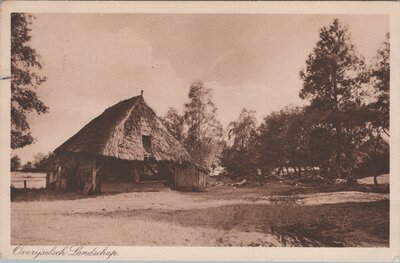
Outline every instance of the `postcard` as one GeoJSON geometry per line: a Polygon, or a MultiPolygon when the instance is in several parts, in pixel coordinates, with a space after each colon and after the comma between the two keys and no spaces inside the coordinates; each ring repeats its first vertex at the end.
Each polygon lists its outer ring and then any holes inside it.
{"type": "Polygon", "coordinates": [[[0,181],[1,215],[0,256],[9,259],[209,260],[364,261],[391,261],[400,259],[399,202],[400,96],[400,4],[395,2],[160,2],[100,1],[3,1],[1,5],[0,63],[1,135],[0,181]]]}

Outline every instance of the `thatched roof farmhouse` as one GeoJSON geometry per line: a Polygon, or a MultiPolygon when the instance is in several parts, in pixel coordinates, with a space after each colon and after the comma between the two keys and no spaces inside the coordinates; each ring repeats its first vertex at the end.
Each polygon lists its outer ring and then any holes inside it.
{"type": "Polygon", "coordinates": [[[174,138],[166,129],[158,118],[153,110],[147,105],[142,96],[138,96],[120,102],[104,111],[101,115],[94,119],[85,126],[76,134],[55,150],[57,152],[65,151],[75,153],[86,153],[117,158],[122,160],[139,161],[143,161],[146,155],[151,154],[158,161],[190,161],[191,157],[183,145],[174,138]],[[150,152],[146,149],[142,142],[143,136],[151,136],[151,147],[150,152]]]}
{"type": "Polygon", "coordinates": [[[207,170],[193,163],[190,155],[183,145],[172,136],[164,126],[153,110],[147,104],[141,95],[120,102],[110,107],[86,125],[78,132],[55,150],[56,158],[48,170],[47,177],[47,185],[51,188],[76,191],[86,194],[90,192],[114,192],[144,190],[155,190],[167,185],[173,188],[187,190],[203,190],[206,184],[205,179],[207,170]]]}

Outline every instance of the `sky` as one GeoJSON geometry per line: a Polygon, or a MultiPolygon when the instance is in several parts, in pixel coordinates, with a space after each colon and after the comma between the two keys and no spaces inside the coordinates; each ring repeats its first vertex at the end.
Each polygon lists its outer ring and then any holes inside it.
{"type": "Polygon", "coordinates": [[[301,105],[307,103],[298,97],[302,84],[298,72],[305,67],[305,61],[318,40],[318,32],[321,27],[329,25],[336,17],[349,28],[355,46],[369,63],[389,31],[389,21],[387,16],[377,15],[307,15],[227,14],[34,14],[36,18],[31,26],[32,39],[30,44],[40,54],[43,67],[41,73],[49,79],[37,89],[39,97],[49,108],[49,113],[40,115],[30,114],[29,119],[32,134],[36,139],[35,144],[13,151],[24,163],[33,159],[34,154],[52,151],[77,132],[86,124],[109,107],[122,100],[139,95],[143,89],[145,101],[154,109],[158,116],[164,115],[170,106],[182,111],[182,105],[186,102],[190,84],[198,79],[213,90],[213,98],[218,110],[218,117],[225,128],[230,121],[237,118],[242,108],[255,110],[259,122],[268,114],[290,104],[301,105]]]}

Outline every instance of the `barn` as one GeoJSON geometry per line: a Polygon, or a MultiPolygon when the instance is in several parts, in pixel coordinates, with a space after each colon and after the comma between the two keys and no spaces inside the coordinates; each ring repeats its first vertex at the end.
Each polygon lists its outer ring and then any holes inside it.
{"type": "Polygon", "coordinates": [[[208,170],[192,162],[191,156],[182,144],[173,137],[165,127],[155,113],[145,102],[142,94],[120,102],[108,108],[55,150],[55,156],[47,171],[46,184],[48,188],[69,191],[75,191],[84,194],[103,192],[154,191],[162,189],[166,186],[176,190],[193,191],[205,191],[208,170]]]}

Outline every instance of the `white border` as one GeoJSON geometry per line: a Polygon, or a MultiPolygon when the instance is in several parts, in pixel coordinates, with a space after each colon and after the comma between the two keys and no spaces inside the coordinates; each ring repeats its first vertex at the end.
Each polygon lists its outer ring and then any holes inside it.
{"type": "MultiPolygon", "coordinates": [[[[400,123],[399,118],[400,84],[400,36],[400,3],[396,2],[121,2],[105,1],[101,2],[31,1],[8,1],[1,3],[0,62],[0,77],[10,76],[10,12],[46,13],[214,13],[317,14],[385,14],[390,15],[391,47],[391,152],[390,201],[390,248],[280,248],[202,247],[108,247],[119,251],[120,255],[113,259],[160,260],[270,260],[310,261],[314,260],[323,261],[390,261],[399,260],[400,251],[399,246],[400,231],[399,212],[399,180],[400,162],[398,152],[400,148],[400,123]]],[[[9,170],[10,146],[10,107],[9,102],[10,94],[10,80],[0,80],[0,147],[1,151],[0,158],[0,234],[0,258],[25,258],[12,256],[12,249],[16,246],[10,246],[10,206],[9,189],[10,175],[9,170]]],[[[44,259],[72,259],[69,257],[47,257],[44,259]]],[[[30,246],[29,248],[47,248],[30,246]]],[[[105,259],[93,257],[90,259],[105,259]]]]}

